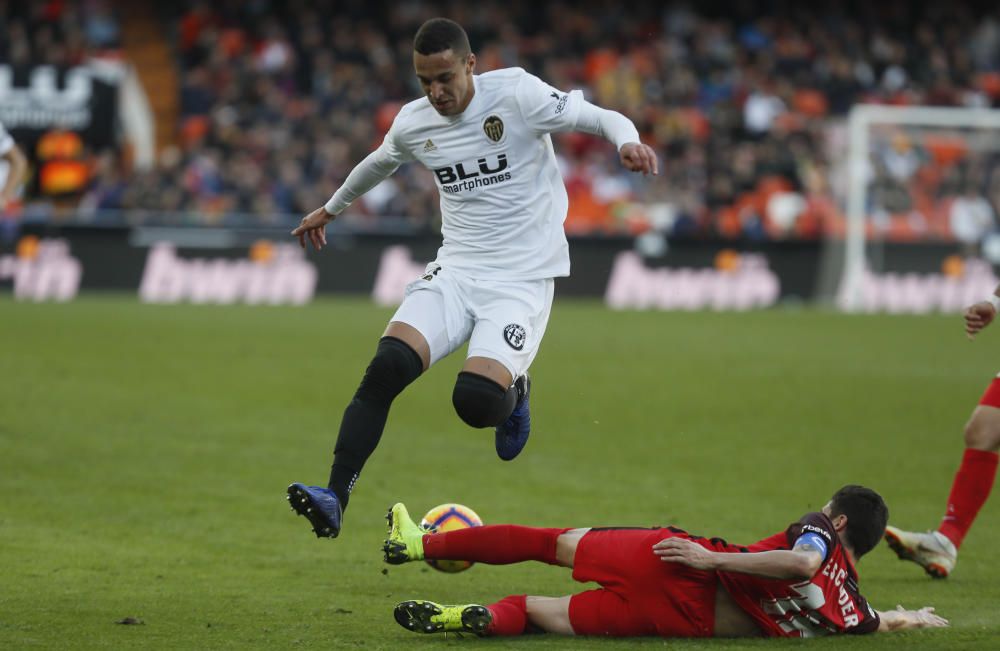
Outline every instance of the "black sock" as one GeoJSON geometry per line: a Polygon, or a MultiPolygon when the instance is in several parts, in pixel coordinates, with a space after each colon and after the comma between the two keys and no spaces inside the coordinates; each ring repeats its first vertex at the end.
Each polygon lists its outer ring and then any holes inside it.
{"type": "Polygon", "coordinates": [[[377,446],[382,434],[393,399],[423,372],[423,364],[421,358],[409,345],[394,337],[383,337],[359,387],[353,398],[345,410],[335,448],[329,486],[336,494],[345,510],[354,485],[365,463],[377,446]]]}

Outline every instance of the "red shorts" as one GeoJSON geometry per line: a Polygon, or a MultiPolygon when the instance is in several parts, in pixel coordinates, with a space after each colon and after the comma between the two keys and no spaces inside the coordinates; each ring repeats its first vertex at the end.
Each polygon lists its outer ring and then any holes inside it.
{"type": "Polygon", "coordinates": [[[712,572],[698,570],[674,563],[665,563],[653,554],[652,546],[664,538],[689,535],[666,529],[592,529],[580,539],[574,559],[573,579],[583,582],[594,581],[603,587],[572,596],[569,607],[569,618],[575,633],[582,635],[692,637],[709,637],[713,634],[715,614],[716,575],[712,572]]]}
{"type": "Polygon", "coordinates": [[[1000,408],[1000,377],[994,379],[984,392],[979,402],[980,405],[988,406],[996,408],[1000,408]]]}

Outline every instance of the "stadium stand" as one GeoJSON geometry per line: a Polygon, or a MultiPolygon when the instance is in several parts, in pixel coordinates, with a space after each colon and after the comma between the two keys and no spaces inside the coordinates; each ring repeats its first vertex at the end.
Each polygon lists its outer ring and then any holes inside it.
{"type": "MultiPolygon", "coordinates": [[[[179,72],[176,130],[152,171],[129,174],[113,151],[99,156],[85,203],[93,209],[147,215],[175,210],[191,223],[226,224],[248,219],[266,225],[286,225],[325,201],[357,161],[378,143],[401,104],[420,94],[411,70],[411,37],[426,17],[447,14],[466,25],[479,59],[479,71],[519,64],[561,88],[581,88],[599,104],[628,113],[661,156],[663,174],[649,182],[628,177],[605,145],[579,133],[561,137],[557,147],[572,202],[566,229],[573,233],[640,233],[653,228],[674,236],[761,240],[818,238],[842,230],[840,177],[831,162],[843,141],[843,118],[853,103],[1000,106],[1000,12],[982,3],[950,2],[815,3],[755,2],[692,4],[631,3],[628,12],[609,2],[547,3],[484,0],[471,6],[429,2],[262,2],[171,2],[156,8],[179,72]]],[[[876,214],[905,216],[889,234],[893,239],[963,239],[1000,210],[1000,174],[993,159],[976,160],[977,176],[960,164],[950,176],[928,180],[921,161],[966,158],[949,143],[910,143],[901,134],[874,159],[876,214]]],[[[346,218],[359,226],[434,229],[437,194],[428,172],[408,165],[354,206],[346,218]]],[[[144,79],[148,58],[133,55],[144,79]]],[[[87,28],[82,39],[109,38],[87,28]]],[[[39,3],[90,7],[93,3],[39,3]]]]}

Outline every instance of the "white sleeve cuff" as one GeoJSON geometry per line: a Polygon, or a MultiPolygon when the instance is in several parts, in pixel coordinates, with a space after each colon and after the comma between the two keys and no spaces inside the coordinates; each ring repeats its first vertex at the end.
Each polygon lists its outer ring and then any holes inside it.
{"type": "Polygon", "coordinates": [[[325,211],[332,216],[337,215],[349,206],[351,202],[344,200],[343,196],[340,196],[341,187],[324,205],[325,211]]]}
{"type": "Polygon", "coordinates": [[[614,143],[619,150],[624,144],[631,142],[640,142],[639,134],[633,123],[626,117],[620,113],[604,109],[584,100],[580,105],[577,120],[577,130],[602,137],[614,143]]]}

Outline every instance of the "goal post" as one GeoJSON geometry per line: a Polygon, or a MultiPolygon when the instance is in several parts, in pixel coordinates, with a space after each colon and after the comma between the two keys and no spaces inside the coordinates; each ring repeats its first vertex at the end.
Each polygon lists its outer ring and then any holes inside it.
{"type": "Polygon", "coordinates": [[[873,145],[873,131],[882,128],[899,128],[910,134],[921,136],[931,133],[955,138],[965,144],[970,151],[988,151],[1000,158],[1000,110],[980,108],[962,108],[858,104],[850,110],[847,123],[846,190],[846,202],[843,264],[837,290],[837,306],[846,311],[853,312],[862,310],[864,274],[871,268],[869,232],[869,187],[872,182],[871,160],[873,145]]]}

